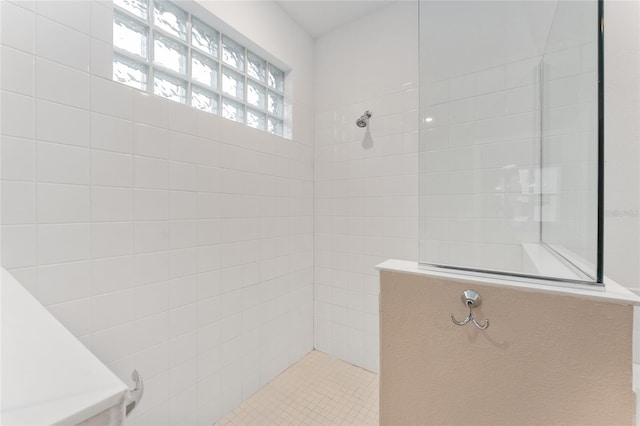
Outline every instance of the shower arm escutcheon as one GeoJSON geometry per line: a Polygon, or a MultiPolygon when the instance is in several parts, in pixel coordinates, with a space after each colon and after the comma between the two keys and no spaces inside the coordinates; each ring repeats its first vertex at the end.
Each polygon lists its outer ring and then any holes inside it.
{"type": "Polygon", "coordinates": [[[487,318],[482,325],[474,318],[472,310],[475,307],[479,306],[481,303],[481,297],[474,289],[469,289],[462,292],[461,295],[462,302],[469,308],[469,314],[464,320],[460,321],[456,320],[452,312],[450,315],[451,319],[454,324],[459,326],[463,326],[470,322],[471,322],[478,328],[482,330],[486,330],[489,326],[489,321],[487,318]]]}

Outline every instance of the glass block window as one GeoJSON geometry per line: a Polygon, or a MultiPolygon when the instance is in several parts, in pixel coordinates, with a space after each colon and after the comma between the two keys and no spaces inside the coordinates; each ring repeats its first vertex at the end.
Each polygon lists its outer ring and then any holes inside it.
{"type": "Polygon", "coordinates": [[[281,136],[283,132],[285,73],[267,60],[168,0],[114,0],[113,37],[114,52],[113,59],[113,80],[150,93],[206,111],[249,126],[281,136]]]}

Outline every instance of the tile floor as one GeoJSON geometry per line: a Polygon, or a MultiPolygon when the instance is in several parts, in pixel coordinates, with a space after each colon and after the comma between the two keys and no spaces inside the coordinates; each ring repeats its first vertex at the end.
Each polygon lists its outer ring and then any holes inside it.
{"type": "Polygon", "coordinates": [[[379,383],[377,375],[317,351],[313,351],[258,391],[232,412],[216,424],[219,425],[364,425],[379,425],[378,406],[378,391],[379,383]]]}

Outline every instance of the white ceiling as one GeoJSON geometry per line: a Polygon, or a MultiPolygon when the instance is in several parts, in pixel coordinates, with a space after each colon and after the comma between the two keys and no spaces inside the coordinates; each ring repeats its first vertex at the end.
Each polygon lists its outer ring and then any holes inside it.
{"type": "Polygon", "coordinates": [[[388,4],[396,0],[347,0],[343,1],[325,0],[276,0],[277,4],[310,35],[315,38],[327,33],[338,27],[368,14],[379,8],[388,4]]]}

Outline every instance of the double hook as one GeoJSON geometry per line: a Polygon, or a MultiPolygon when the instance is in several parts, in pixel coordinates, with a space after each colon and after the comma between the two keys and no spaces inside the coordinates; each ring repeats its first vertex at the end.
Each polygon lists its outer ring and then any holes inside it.
{"type": "Polygon", "coordinates": [[[484,324],[480,324],[473,316],[472,309],[480,305],[481,303],[481,297],[475,290],[469,289],[461,292],[461,298],[463,302],[469,309],[469,314],[463,321],[459,321],[455,319],[452,313],[450,315],[451,319],[454,324],[459,326],[463,326],[470,322],[471,322],[478,328],[482,330],[486,330],[489,326],[489,321],[487,318],[484,322],[484,324]]]}

